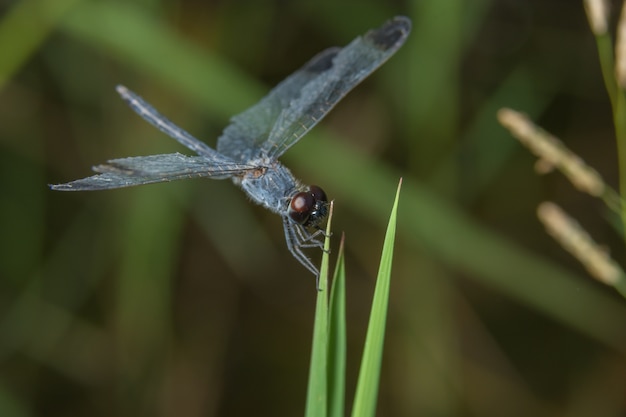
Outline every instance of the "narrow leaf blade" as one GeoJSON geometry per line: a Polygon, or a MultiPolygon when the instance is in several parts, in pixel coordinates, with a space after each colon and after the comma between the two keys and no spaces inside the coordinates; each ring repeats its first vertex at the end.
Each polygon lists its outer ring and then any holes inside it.
{"type": "Polygon", "coordinates": [[[382,357],[390,284],[391,267],[395,237],[398,201],[402,180],[400,180],[385,237],[370,317],[359,375],[352,413],[352,417],[371,417],[375,415],[382,357]]]}
{"type": "Polygon", "coordinates": [[[330,302],[328,360],[328,409],[330,417],[344,417],[345,401],[345,387],[346,355],[347,344],[346,339],[346,304],[345,281],[344,246],[344,235],[342,235],[332,284],[330,302]]]}
{"type": "Polygon", "coordinates": [[[305,413],[305,417],[325,417],[327,412],[327,359],[328,337],[328,299],[327,292],[331,226],[333,207],[333,202],[331,202],[330,207],[324,246],[324,252],[320,269],[320,276],[319,276],[315,316],[314,320],[313,339],[310,368],[305,413]]]}

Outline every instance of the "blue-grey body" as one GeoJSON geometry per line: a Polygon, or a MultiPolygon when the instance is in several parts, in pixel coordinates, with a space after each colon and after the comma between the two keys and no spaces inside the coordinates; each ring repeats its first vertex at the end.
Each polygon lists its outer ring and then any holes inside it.
{"type": "Polygon", "coordinates": [[[299,192],[305,191],[306,187],[295,178],[289,169],[276,160],[273,161],[266,157],[250,161],[251,165],[261,167],[256,171],[247,171],[243,176],[232,176],[233,183],[241,187],[251,200],[277,214],[282,215],[287,212],[291,198],[299,192]]]}

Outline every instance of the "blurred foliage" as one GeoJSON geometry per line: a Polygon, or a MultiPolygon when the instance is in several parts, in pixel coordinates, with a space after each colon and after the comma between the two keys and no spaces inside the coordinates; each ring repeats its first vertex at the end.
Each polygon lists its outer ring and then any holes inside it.
{"type": "Polygon", "coordinates": [[[349,96],[314,131],[286,154],[284,160],[304,182],[321,184],[335,202],[333,230],[346,232],[348,352],[346,398],[352,398],[388,209],[399,177],[404,177],[378,411],[381,416],[621,415],[626,411],[625,309],[623,300],[585,275],[584,270],[547,236],[535,217],[535,206],[546,198],[561,203],[624,265],[624,244],[601,205],[576,191],[558,173],[539,178],[532,170],[533,158],[496,123],[495,112],[501,105],[522,110],[566,143],[614,185],[618,176],[610,103],[603,86],[596,48],[580,2],[563,0],[439,1],[189,1],[21,0],[0,3],[0,414],[4,416],[197,416],[302,415],[304,407],[316,292],[314,280],[287,252],[279,218],[253,205],[230,182],[194,180],[98,193],[53,193],[45,186],[89,175],[89,167],[115,157],[185,150],[129,111],[113,90],[119,82],[139,93],[169,118],[211,145],[232,114],[242,111],[317,52],[332,45],[342,45],[394,15],[403,13],[413,19],[413,33],[404,48],[349,96]]]}

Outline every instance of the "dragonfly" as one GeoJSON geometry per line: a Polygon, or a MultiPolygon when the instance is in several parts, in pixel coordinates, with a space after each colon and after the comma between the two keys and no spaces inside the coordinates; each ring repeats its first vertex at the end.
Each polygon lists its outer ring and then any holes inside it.
{"type": "Polygon", "coordinates": [[[113,159],[92,168],[96,175],[61,184],[49,185],[53,191],[87,191],[112,189],[191,178],[230,179],[247,194],[252,201],[281,216],[288,250],[301,264],[318,278],[319,270],[304,250],[308,248],[324,248],[320,237],[325,234],[321,226],[329,213],[329,201],[322,188],[315,185],[306,185],[294,177],[290,170],[279,162],[278,158],[316,125],[352,89],[386,61],[404,44],[411,30],[411,21],[408,17],[398,16],[386,21],[383,25],[360,36],[344,47],[331,47],[319,53],[274,88],[258,103],[242,113],[234,116],[217,141],[216,150],[199,140],[167,119],[139,96],[122,85],[116,87],[117,92],[130,108],[149,123],[196,154],[192,156],[174,153],[113,159]]]}

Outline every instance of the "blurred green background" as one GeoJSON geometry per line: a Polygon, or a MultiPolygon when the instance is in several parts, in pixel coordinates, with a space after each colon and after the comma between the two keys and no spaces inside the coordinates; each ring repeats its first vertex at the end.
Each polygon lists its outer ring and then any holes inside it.
{"type": "Polygon", "coordinates": [[[287,252],[279,217],[251,204],[229,181],[193,180],[96,193],[54,193],[45,186],[90,175],[90,166],[115,157],[187,151],[135,115],[118,97],[113,87],[120,82],[140,94],[169,118],[212,146],[230,116],[250,107],[272,87],[323,48],[346,43],[398,13],[410,16],[414,26],[408,42],[392,59],[355,90],[318,127],[282,158],[303,182],[320,184],[335,202],[334,233],[346,232],[348,283],[348,399],[353,393],[383,234],[399,176],[404,178],[378,416],[623,416],[626,411],[626,306],[613,290],[591,280],[580,266],[545,234],[535,215],[536,204],[547,199],[558,202],[623,264],[625,248],[602,203],[577,192],[559,173],[539,178],[533,171],[534,158],[497,125],[494,112],[503,105],[524,111],[560,138],[615,186],[617,165],[610,106],[603,86],[594,42],[580,1],[558,0],[272,1],[187,1],[3,0],[0,11],[0,416],[294,416],[303,414],[315,295],[314,278],[287,252]]]}

